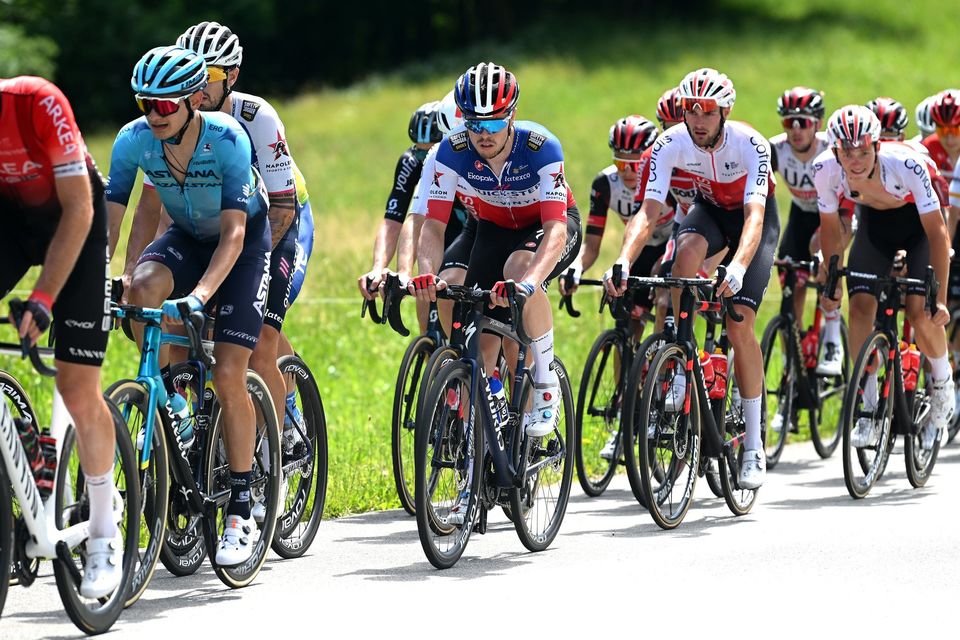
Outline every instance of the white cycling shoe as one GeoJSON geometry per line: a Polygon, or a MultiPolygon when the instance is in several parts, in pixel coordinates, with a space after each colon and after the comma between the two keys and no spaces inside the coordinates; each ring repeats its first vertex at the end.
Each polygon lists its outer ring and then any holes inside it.
{"type": "Polygon", "coordinates": [[[526,434],[530,437],[542,437],[552,434],[559,421],[559,413],[561,398],[559,383],[554,373],[554,381],[546,383],[533,385],[533,407],[528,417],[526,428],[526,434]]]}
{"type": "Polygon", "coordinates": [[[682,410],[684,404],[686,388],[686,380],[685,375],[681,373],[677,373],[674,377],[670,387],[665,393],[664,402],[664,411],[673,413],[682,410]]]}
{"type": "Polygon", "coordinates": [[[224,530],[217,549],[215,558],[218,565],[225,567],[230,567],[242,564],[251,558],[256,543],[259,538],[259,530],[253,517],[244,519],[236,515],[227,515],[224,530]]]}
{"type": "Polygon", "coordinates": [[[102,598],[114,592],[119,586],[122,578],[123,540],[119,530],[115,537],[97,538],[91,538],[86,541],[85,548],[85,556],[86,560],[80,587],[80,595],[86,598],[102,598]]]}
{"type": "Polygon", "coordinates": [[[750,490],[759,488],[763,483],[765,479],[765,455],[763,449],[757,449],[753,450],[744,450],[743,461],[738,478],[739,484],[741,488],[750,490]]]}

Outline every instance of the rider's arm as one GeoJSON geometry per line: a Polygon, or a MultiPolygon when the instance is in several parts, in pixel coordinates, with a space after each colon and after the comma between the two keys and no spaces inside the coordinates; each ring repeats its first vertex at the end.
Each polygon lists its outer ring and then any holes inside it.
{"type": "MultiPolygon", "coordinates": [[[[128,285],[131,277],[146,246],[153,241],[157,233],[162,205],[157,190],[144,184],[141,196],[136,208],[127,243],[123,276],[126,285],[128,285]]],[[[111,203],[109,207],[112,212],[118,205],[111,203]]],[[[122,219],[122,213],[118,216],[122,219]]]]}
{"type": "Polygon", "coordinates": [[[403,277],[410,277],[417,257],[417,246],[424,221],[424,216],[420,215],[411,215],[405,223],[401,233],[398,247],[397,270],[403,277]]]}
{"type": "Polygon", "coordinates": [[[567,240],[567,226],[565,220],[552,219],[543,221],[544,236],[527,270],[521,280],[539,287],[547,279],[559,261],[567,240]]]}
{"type": "Polygon", "coordinates": [[[286,233],[296,214],[296,182],[294,172],[294,164],[285,135],[285,128],[277,112],[268,102],[260,101],[255,120],[247,129],[253,149],[253,157],[260,172],[269,197],[268,217],[271,228],[271,247],[275,247],[286,233]]]}
{"type": "Polygon", "coordinates": [[[626,265],[632,265],[652,235],[670,193],[670,186],[673,170],[678,161],[678,145],[671,136],[662,135],[654,142],[649,160],[645,163],[638,181],[637,199],[642,201],[639,211],[632,217],[626,227],[619,257],[617,261],[626,265]]]}
{"type": "Polygon", "coordinates": [[[108,206],[109,252],[113,257],[119,239],[120,229],[134,183],[138,169],[139,146],[135,133],[136,128],[148,126],[143,117],[128,124],[119,131],[112,150],[109,177],[106,187],[108,206]]]}
{"type": "Polygon", "coordinates": [[[378,273],[388,266],[396,251],[400,234],[412,199],[414,190],[420,179],[423,165],[408,149],[398,160],[395,170],[394,182],[385,207],[384,220],[379,229],[374,248],[372,273],[378,273]]]}
{"type": "Polygon", "coordinates": [[[744,205],[744,222],[740,242],[731,262],[740,265],[742,269],[741,273],[745,272],[751,263],[760,244],[762,236],[765,211],[765,204],[752,202],[744,205]]]}
{"type": "Polygon", "coordinates": [[[212,255],[208,267],[191,293],[205,303],[217,291],[232,269],[243,248],[246,227],[247,215],[245,211],[234,209],[221,211],[220,218],[220,234],[218,244],[212,255]]]}
{"type": "Polygon", "coordinates": [[[919,217],[926,233],[930,246],[930,261],[934,269],[937,280],[941,284],[937,296],[937,302],[941,305],[946,305],[948,288],[946,285],[949,272],[949,255],[950,241],[947,228],[939,209],[926,212],[922,212],[919,217]]]}
{"type": "Polygon", "coordinates": [[[581,271],[585,271],[593,265],[598,255],[607,220],[607,215],[611,197],[609,180],[602,171],[596,177],[592,184],[590,198],[590,208],[583,243],[575,264],[581,266],[581,271]]]}
{"type": "Polygon", "coordinates": [[[83,175],[57,177],[55,182],[58,199],[61,204],[62,214],[47,250],[42,269],[34,288],[56,299],[72,271],[91,228],[93,217],[92,195],[89,178],[84,171],[83,175]]]}
{"type": "Polygon", "coordinates": [[[421,275],[436,274],[442,262],[444,233],[452,211],[459,176],[453,169],[441,163],[439,151],[432,175],[425,175],[424,180],[430,180],[427,198],[427,219],[423,225],[417,250],[419,271],[421,275]]]}
{"type": "Polygon", "coordinates": [[[735,264],[741,267],[740,273],[744,273],[753,260],[761,241],[766,202],[770,192],[771,177],[770,173],[771,161],[769,142],[760,136],[752,136],[749,141],[749,146],[744,145],[744,158],[747,164],[746,184],[744,190],[744,224],[738,248],[731,261],[731,265],[735,264]]]}

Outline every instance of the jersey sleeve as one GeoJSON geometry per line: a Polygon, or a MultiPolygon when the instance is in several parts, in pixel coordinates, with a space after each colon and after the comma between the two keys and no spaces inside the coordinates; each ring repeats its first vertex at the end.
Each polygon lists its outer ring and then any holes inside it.
{"type": "Polygon", "coordinates": [[[757,132],[749,137],[749,145],[744,145],[744,153],[747,166],[746,184],[744,190],[744,205],[752,203],[764,204],[770,192],[770,185],[771,177],[770,172],[771,164],[770,143],[757,132]]]}
{"type": "Polygon", "coordinates": [[[408,150],[399,158],[396,166],[392,189],[386,203],[384,218],[398,222],[403,223],[413,197],[415,186],[419,181],[422,174],[423,164],[408,150]]]}
{"type": "Polygon", "coordinates": [[[262,177],[268,193],[271,198],[284,195],[289,196],[295,193],[296,187],[292,158],[285,137],[285,128],[274,108],[263,101],[257,115],[257,128],[250,131],[254,154],[259,161],[262,177]]]}
{"type": "Polygon", "coordinates": [[[949,188],[949,205],[955,207],[960,207],[960,170],[951,182],[949,188]]]}
{"type": "Polygon", "coordinates": [[[603,236],[611,195],[609,181],[604,173],[600,172],[596,177],[591,186],[590,203],[590,209],[587,224],[586,234],[590,234],[603,236]]]}
{"type": "Polygon", "coordinates": [[[37,104],[33,110],[33,127],[39,141],[49,158],[55,178],[87,175],[85,147],[70,104],[60,89],[50,82],[42,82],[33,97],[37,104]]]}
{"type": "Polygon", "coordinates": [[[139,146],[135,131],[137,121],[133,121],[120,130],[114,143],[112,150],[109,175],[105,192],[108,201],[126,206],[133,188],[139,166],[139,146]]]}
{"type": "Polygon", "coordinates": [[[837,214],[840,203],[839,193],[841,188],[839,167],[836,160],[826,152],[816,158],[814,165],[814,183],[817,191],[818,207],[821,213],[830,214],[837,214]]]}
{"type": "Polygon", "coordinates": [[[424,175],[424,180],[429,180],[427,196],[427,218],[441,221],[445,224],[449,221],[455,196],[458,179],[458,174],[445,162],[449,162],[445,153],[449,145],[445,140],[437,154],[433,171],[433,175],[424,175]]]}
{"type": "Polygon", "coordinates": [[[258,190],[252,168],[252,148],[248,136],[238,125],[226,127],[217,143],[218,148],[218,156],[223,174],[221,193],[221,210],[239,210],[250,214],[250,201],[258,196],[258,190]]]}
{"type": "Polygon", "coordinates": [[[902,160],[905,171],[903,176],[907,187],[913,196],[919,214],[922,215],[934,212],[940,213],[941,203],[934,188],[934,184],[926,161],[916,153],[912,153],[902,160]]]}
{"type": "Polygon", "coordinates": [[[540,194],[540,217],[542,222],[553,221],[565,221],[568,204],[570,197],[569,189],[565,179],[563,161],[563,153],[559,141],[554,138],[547,138],[539,150],[534,155],[538,157],[538,163],[540,167],[537,171],[540,178],[539,190],[540,194]]]}
{"type": "Polygon", "coordinates": [[[434,172],[437,146],[435,145],[428,153],[424,160],[409,209],[409,214],[424,216],[427,212],[427,199],[430,179],[434,172]]]}
{"type": "Polygon", "coordinates": [[[648,173],[643,199],[651,199],[664,204],[668,197],[672,172],[678,161],[678,142],[671,136],[664,134],[657,138],[652,148],[650,160],[644,170],[648,173]]]}

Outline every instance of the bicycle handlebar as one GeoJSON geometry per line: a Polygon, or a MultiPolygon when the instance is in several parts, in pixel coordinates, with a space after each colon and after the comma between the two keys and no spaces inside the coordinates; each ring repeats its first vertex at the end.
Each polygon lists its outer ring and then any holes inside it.
{"type": "MultiPolygon", "coordinates": [[[[383,324],[385,321],[385,314],[381,313],[378,313],[376,305],[376,297],[369,299],[363,298],[360,317],[364,318],[368,311],[372,321],[377,324],[383,324]]],[[[373,279],[367,276],[365,286],[369,293],[377,291],[377,288],[371,289],[370,285],[373,279]]]]}
{"type": "MultiPolygon", "coordinates": [[[[604,286],[603,280],[581,279],[579,283],[574,284],[573,277],[574,270],[571,266],[565,273],[560,275],[558,279],[564,285],[563,289],[569,289],[573,286],[604,286]]],[[[574,308],[573,303],[573,294],[570,293],[565,295],[561,295],[558,309],[567,311],[570,316],[576,318],[582,315],[580,311],[574,308]]]]}
{"type": "MultiPolygon", "coordinates": [[[[47,377],[54,377],[57,373],[56,368],[47,366],[41,359],[37,345],[31,345],[29,337],[21,337],[19,341],[22,358],[29,358],[31,364],[38,374],[47,377]]],[[[19,333],[19,329],[25,310],[25,302],[15,298],[10,300],[9,305],[15,328],[19,333]]]]}
{"type": "Polygon", "coordinates": [[[892,285],[898,287],[919,286],[924,288],[925,306],[932,314],[936,313],[937,307],[937,296],[940,286],[932,266],[928,265],[923,279],[892,276],[882,276],[875,274],[852,271],[848,268],[838,268],[839,256],[835,255],[830,259],[825,287],[827,297],[834,301],[838,300],[833,295],[841,277],[853,277],[874,282],[881,286],[892,285]]]}

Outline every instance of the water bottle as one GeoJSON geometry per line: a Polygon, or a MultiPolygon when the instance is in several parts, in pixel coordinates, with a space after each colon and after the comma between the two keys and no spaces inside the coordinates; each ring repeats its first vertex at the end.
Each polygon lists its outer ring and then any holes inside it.
{"type": "Polygon", "coordinates": [[[14,421],[27,459],[28,465],[32,473],[36,477],[45,464],[37,430],[32,421],[29,417],[16,417],[14,421]]]}
{"type": "Polygon", "coordinates": [[[43,467],[36,476],[38,490],[43,501],[52,494],[54,489],[56,477],[57,463],[57,443],[56,439],[50,436],[48,431],[45,430],[39,439],[43,459],[44,463],[43,467]]]}
{"type": "Polygon", "coordinates": [[[702,350],[700,350],[699,362],[703,375],[704,384],[707,390],[712,393],[712,390],[715,384],[715,371],[711,357],[702,350]]]}
{"type": "Polygon", "coordinates": [[[913,391],[916,389],[919,370],[919,363],[920,355],[914,343],[908,344],[902,341],[900,345],[901,353],[901,366],[903,374],[904,386],[905,391],[913,391]]]}
{"type": "Polygon", "coordinates": [[[804,360],[804,364],[807,369],[813,369],[817,367],[818,354],[818,336],[811,326],[802,339],[801,347],[804,360]]]}
{"type": "Polygon", "coordinates": [[[488,378],[488,382],[493,402],[491,409],[492,414],[498,426],[502,428],[508,423],[509,416],[504,388],[500,379],[495,376],[488,378]]]}
{"type": "Polygon", "coordinates": [[[194,438],[193,426],[185,398],[178,393],[173,393],[168,396],[168,404],[170,409],[172,422],[176,430],[180,445],[182,449],[187,449],[192,445],[194,438]]]}
{"type": "Polygon", "coordinates": [[[728,363],[727,356],[718,348],[710,357],[714,374],[714,382],[713,386],[709,388],[709,397],[712,399],[721,399],[726,396],[727,386],[728,363]]]}

